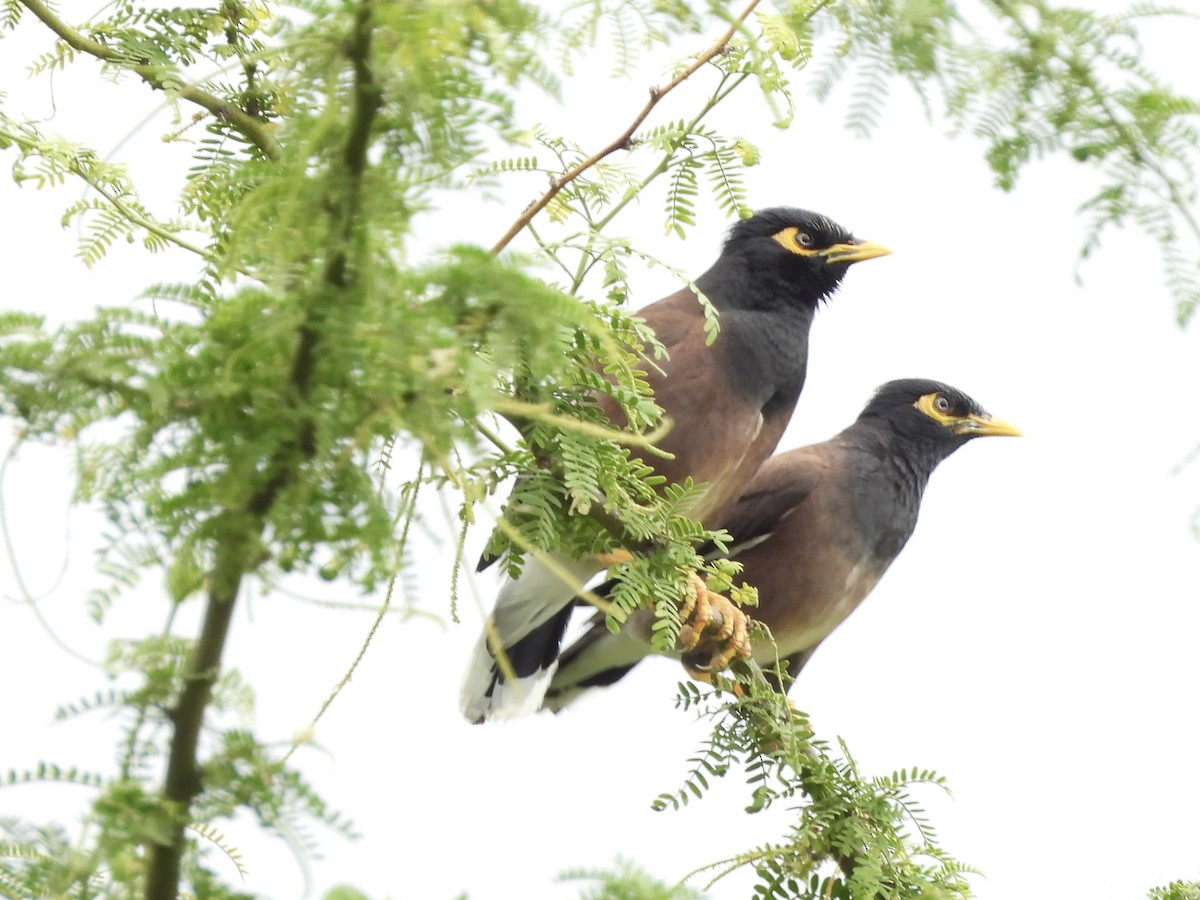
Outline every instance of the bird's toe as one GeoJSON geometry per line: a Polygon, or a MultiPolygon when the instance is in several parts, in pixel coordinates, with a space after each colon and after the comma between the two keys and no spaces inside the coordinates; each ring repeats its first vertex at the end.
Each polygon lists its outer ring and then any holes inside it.
{"type": "Polygon", "coordinates": [[[701,578],[693,572],[688,580],[688,600],[681,611],[684,623],[679,636],[679,645],[684,654],[685,666],[689,671],[714,672],[724,670],[734,659],[749,659],[751,647],[748,635],[748,620],[746,614],[727,597],[708,590],[701,578]]]}

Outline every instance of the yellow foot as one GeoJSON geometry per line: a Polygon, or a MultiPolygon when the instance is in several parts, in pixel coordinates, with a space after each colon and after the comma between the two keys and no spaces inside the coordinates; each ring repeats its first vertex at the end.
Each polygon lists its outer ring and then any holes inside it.
{"type": "Polygon", "coordinates": [[[735,659],[748,659],[751,651],[746,614],[725,596],[709,591],[701,578],[694,572],[688,576],[688,597],[681,611],[681,617],[685,623],[679,633],[679,646],[686,654],[685,669],[696,679],[707,680],[696,673],[710,673],[723,670],[735,659]]]}

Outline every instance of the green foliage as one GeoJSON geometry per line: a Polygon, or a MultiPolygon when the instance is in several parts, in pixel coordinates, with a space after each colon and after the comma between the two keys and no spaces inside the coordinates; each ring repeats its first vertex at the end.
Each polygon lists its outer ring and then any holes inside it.
{"type": "Polygon", "coordinates": [[[1162,887],[1152,889],[1147,896],[1147,900],[1200,900],[1200,882],[1190,882],[1176,881],[1162,887]]]}
{"type": "Polygon", "coordinates": [[[666,885],[654,878],[635,863],[618,858],[611,869],[574,869],[563,873],[558,880],[565,882],[586,881],[596,883],[584,889],[579,896],[581,900],[700,900],[702,894],[684,885],[666,885]]]}
{"type": "MultiPolygon", "coordinates": [[[[172,243],[196,253],[204,272],[198,283],[149,287],[150,311],[120,306],[50,331],[36,315],[6,314],[0,324],[0,410],[16,423],[20,440],[69,440],[79,448],[77,497],[100,506],[110,522],[90,611],[98,620],[147,572],[160,572],[171,600],[230,604],[244,578],[255,575],[269,586],[293,571],[345,578],[369,591],[401,570],[415,493],[422,481],[450,482],[462,489],[464,529],[475,504],[515,472],[528,472],[509,507],[513,533],[499,531],[494,548],[518,567],[525,548],[589,550],[664,534],[666,559],[698,563],[690,543],[705,536],[654,492],[647,467],[629,453],[659,421],[635,352],[655,343],[645,327],[609,303],[584,302],[527,274],[529,262],[462,244],[412,264],[404,251],[433,190],[464,185],[466,178],[528,170],[531,164],[478,166],[492,142],[509,140],[513,83],[531,75],[553,89],[533,50],[541,13],[512,2],[445,9],[322,7],[310,26],[230,4],[218,16],[202,10],[148,10],[122,3],[80,32],[40,11],[64,41],[37,69],[60,67],[79,49],[101,57],[114,75],[131,72],[177,101],[220,109],[197,140],[180,128],[171,140],[195,140],[195,162],[180,196],[177,221],[152,219],[127,172],[89,150],[0,112],[0,144],[16,153],[16,181],[43,188],[78,179],[94,192],[66,212],[85,223],[81,253],[91,265],[118,239],[140,236],[151,251],[172,243]],[[430,465],[398,495],[384,485],[396,441],[419,448],[430,465]],[[519,447],[485,452],[488,415],[514,420],[525,439],[519,447]],[[237,60],[234,82],[186,88],[190,67],[237,60]],[[594,391],[616,397],[633,433],[614,432],[595,406],[594,391]],[[622,513],[622,534],[609,534],[588,512],[622,513]]],[[[140,845],[173,843],[179,811],[147,788],[146,779],[177,732],[179,709],[205,716],[203,788],[191,793],[184,769],[173,783],[188,799],[185,877],[196,891],[215,884],[198,848],[204,844],[237,861],[213,824],[245,810],[306,855],[314,849],[301,817],[346,832],[341,820],[247,732],[218,719],[253,702],[231,671],[217,677],[200,664],[208,638],[193,643],[169,634],[115,645],[107,665],[114,677],[140,677],[140,684],[63,707],[66,716],[105,706],[129,713],[114,778],[103,780],[51,765],[13,776],[105,785],[91,813],[104,824],[74,885],[86,883],[105,865],[132,884],[145,877],[129,854],[140,845]],[[197,680],[213,679],[198,709],[187,699],[197,680]]],[[[545,138],[555,169],[568,161],[569,144],[545,138]]],[[[728,171],[732,151],[714,144],[707,158],[728,171]]],[[[581,182],[568,200],[598,197],[602,188],[581,182]]],[[[667,18],[679,23],[690,17],[680,5],[667,18]]],[[[726,195],[737,190],[736,177],[725,172],[726,195]]]]}
{"type": "Polygon", "coordinates": [[[555,29],[556,57],[563,74],[569,76],[576,74],[576,59],[602,41],[613,49],[614,58],[610,74],[613,78],[626,76],[638,65],[645,51],[657,44],[664,44],[679,34],[698,31],[704,20],[690,4],[676,0],[665,0],[651,4],[631,2],[604,3],[599,0],[577,0],[566,5],[555,29]]]}
{"type": "Polygon", "coordinates": [[[351,886],[341,885],[331,889],[324,895],[323,900],[370,900],[367,896],[351,886]]]}
{"type": "Polygon", "coordinates": [[[0,868],[0,888],[12,897],[39,897],[60,896],[66,893],[59,889],[68,884],[74,862],[71,841],[63,827],[56,825],[40,826],[32,825],[10,817],[0,818],[0,858],[6,862],[0,868]]]}
{"type": "Polygon", "coordinates": [[[1062,153],[1096,171],[1098,188],[1080,206],[1086,224],[1080,257],[1084,261],[1099,248],[1108,229],[1134,225],[1158,242],[1166,285],[1175,299],[1177,321],[1186,325],[1200,301],[1200,221],[1197,217],[1197,158],[1200,154],[1200,98],[1174,93],[1145,62],[1137,31],[1140,22],[1163,16],[1196,21],[1196,12],[1141,3],[1127,12],[1109,15],[1082,8],[1054,6],[1045,0],[985,0],[984,5],[1004,34],[998,42],[987,24],[979,24],[950,0],[867,0],[832,6],[839,41],[838,54],[829,58],[815,82],[819,97],[829,97],[835,83],[854,72],[846,124],[866,136],[882,117],[892,76],[906,79],[929,105],[931,89],[941,93],[945,115],[960,130],[969,132],[987,142],[986,158],[1001,189],[1012,190],[1022,170],[1034,160],[1062,153]]]}
{"type": "Polygon", "coordinates": [[[708,791],[710,777],[723,777],[732,769],[741,769],[752,792],[748,812],[756,812],[782,800],[805,799],[785,840],[756,847],[693,872],[688,878],[707,872],[712,876],[709,886],[738,868],[752,866],[757,876],[754,896],[765,898],[838,898],[971,897],[966,875],[974,871],[950,857],[937,843],[936,836],[909,790],[928,784],[945,790],[944,780],[934,772],[915,768],[881,777],[864,777],[843,742],[836,755],[825,742],[815,739],[806,717],[769,686],[755,665],[739,668],[736,699],[728,692],[735,682],[718,678],[718,691],[701,691],[694,683],[680,684],[679,707],[713,720],[713,731],[695,758],[682,788],[655,800],[655,809],[679,808],[708,791]],[[827,861],[837,863],[831,873],[827,861]]]}
{"type": "MultiPolygon", "coordinates": [[[[0,885],[16,896],[129,896],[142,885],[144,860],[136,849],[169,833],[173,818],[169,809],[149,787],[150,774],[160,766],[171,722],[166,706],[178,696],[190,646],[176,637],[114,643],[106,660],[110,674],[123,680],[138,675],[142,687],[128,691],[113,689],[59,708],[60,719],[103,708],[121,723],[123,735],[111,776],[42,762],[30,770],[10,770],[0,781],[5,790],[33,783],[67,783],[95,791],[86,842],[69,841],[57,826],[40,827],[13,819],[0,820],[0,885]]],[[[354,832],[339,814],[328,809],[297,771],[285,765],[235,722],[253,716],[253,697],[234,670],[224,674],[214,688],[207,724],[205,790],[191,811],[193,819],[183,867],[198,896],[244,897],[221,886],[205,861],[212,856],[216,869],[244,873],[240,852],[223,835],[215,823],[232,821],[239,813],[251,812],[266,831],[283,839],[300,858],[314,853],[317,843],[308,822],[351,838],[354,832]]]]}
{"type": "Polygon", "coordinates": [[[656,613],[652,640],[655,650],[668,652],[675,648],[681,626],[680,609],[685,600],[687,573],[705,566],[695,546],[710,539],[721,545],[727,535],[705,531],[687,517],[686,512],[701,493],[689,480],[684,486],[666,486],[663,492],[667,505],[659,509],[658,517],[640,524],[645,531],[629,533],[636,543],[656,537],[655,548],[639,554],[636,560],[614,567],[616,583],[608,597],[614,609],[607,618],[607,626],[615,632],[630,613],[641,607],[652,606],[656,613]]]}
{"type": "Polygon", "coordinates": [[[666,195],[667,231],[682,238],[696,221],[696,202],[702,191],[728,216],[749,215],[751,211],[747,206],[742,173],[747,157],[740,152],[735,139],[724,138],[716,131],[681,121],[649,130],[644,140],[651,145],[676,157],[670,166],[669,183],[666,195]]]}
{"type": "MultiPolygon", "coordinates": [[[[63,221],[80,229],[79,257],[95,266],[119,240],[188,254],[177,282],[131,289],[131,301],[53,328],[38,314],[0,311],[0,408],[19,441],[65,442],[76,448],[77,500],[96,505],[108,519],[87,611],[98,620],[151,575],[174,604],[205,603],[205,624],[195,639],[175,635],[173,616],[157,634],[112,643],[105,665],[109,688],[59,707],[59,719],[105,709],[122,727],[112,770],[98,774],[46,761],[11,769],[2,785],[67,781],[93,797],[82,837],[55,826],[0,820],[0,889],[17,896],[244,895],[224,885],[244,869],[223,828],[245,812],[303,858],[317,847],[310,824],[350,837],[352,828],[249,731],[254,692],[220,662],[231,611],[249,580],[270,589],[301,573],[369,592],[412,576],[407,540],[424,486],[458,491],[457,557],[482,502],[516,481],[488,551],[515,573],[530,552],[593,553],[632,545],[651,548],[616,569],[609,626],[652,604],[658,649],[675,646],[689,572],[703,571],[711,586],[751,603],[727,567],[702,560],[695,548],[720,539],[687,518],[696,486],[662,486],[648,465],[662,418],[645,379],[663,350],[643,323],[623,309],[631,267],[663,264],[611,230],[617,216],[656,190],[667,234],[683,237],[707,207],[730,217],[747,213],[744,169],[760,161],[753,142],[714,127],[711,114],[749,81],[765,99],[773,126],[790,125],[797,82],[828,92],[840,77],[853,77],[848,124],[864,134],[881,118],[890,80],[901,75],[927,98],[938,87],[951,120],[986,139],[998,184],[1007,189],[1037,155],[1063,151],[1100,172],[1101,188],[1087,204],[1086,257],[1109,225],[1134,222],[1160,241],[1182,321],[1198,302],[1195,237],[1196,101],[1169,93],[1142,63],[1134,15],[1106,17],[1029,0],[986,0],[1005,35],[997,46],[976,35],[952,0],[794,0],[772,11],[660,0],[580,0],[559,11],[520,0],[399,4],[310,0],[287,10],[233,0],[202,8],[151,7],[121,0],[75,27],[38,0],[5,0],[0,27],[46,27],[57,41],[29,70],[44,75],[91,57],[106,73],[166,96],[175,116],[165,141],[188,144],[194,157],[173,205],[138,188],[139,173],[0,104],[0,145],[23,189],[76,187],[87,193],[66,205],[63,221]],[[612,47],[614,74],[625,75],[666,44],[676,61],[672,72],[603,152],[517,118],[521,91],[555,94],[596,42],[612,47]],[[449,246],[430,246],[426,234],[448,195],[469,191],[503,197],[514,212],[513,230],[488,250],[468,222],[449,246]],[[702,91],[693,109],[665,122],[651,118],[660,99],[688,78],[702,91]],[[613,397],[626,417],[618,430],[600,413],[597,396],[613,397]],[[499,255],[522,230],[535,242],[533,256],[499,255]],[[533,186],[543,196],[524,216],[510,193],[533,186]],[[413,472],[391,471],[401,448],[419,460],[413,472]]],[[[688,686],[681,701],[714,721],[682,790],[660,797],[660,807],[685,804],[734,767],[746,772],[752,810],[807,796],[788,837],[718,865],[756,867],[759,896],[967,896],[964,869],[940,851],[908,788],[941,780],[920,769],[865,779],[846,750],[834,756],[753,672],[741,674],[744,697],[731,703],[688,686]]],[[[687,896],[620,862],[591,896],[687,896]]],[[[712,342],[721,323],[701,296],[712,342]]]]}
{"type": "Polygon", "coordinates": [[[65,769],[53,763],[39,762],[33,770],[9,770],[0,783],[7,785],[26,784],[36,782],[56,782],[74,784],[85,786],[97,786],[103,783],[103,776],[96,773],[82,772],[74,767],[65,769]]]}

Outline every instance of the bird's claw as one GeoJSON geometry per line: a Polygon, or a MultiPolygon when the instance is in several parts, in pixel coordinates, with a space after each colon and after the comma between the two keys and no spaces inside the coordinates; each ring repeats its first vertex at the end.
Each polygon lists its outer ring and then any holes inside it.
{"type": "Polygon", "coordinates": [[[687,598],[680,612],[684,623],[680,630],[678,642],[685,655],[685,669],[695,678],[705,681],[704,674],[721,671],[736,659],[750,658],[751,647],[748,635],[748,622],[746,614],[725,596],[709,591],[702,578],[694,572],[689,574],[687,598]]]}
{"type": "Polygon", "coordinates": [[[681,650],[688,651],[694,649],[699,642],[705,629],[711,624],[710,606],[708,600],[709,593],[702,579],[692,571],[688,576],[685,600],[680,610],[680,617],[683,624],[680,629],[678,640],[681,650]]]}

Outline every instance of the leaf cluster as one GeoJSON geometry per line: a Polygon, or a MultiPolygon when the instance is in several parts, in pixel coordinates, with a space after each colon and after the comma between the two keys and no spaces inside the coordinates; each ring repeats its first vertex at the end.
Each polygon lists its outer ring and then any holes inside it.
{"type": "MultiPolygon", "coordinates": [[[[15,897],[131,896],[142,888],[144,863],[138,848],[167,835],[175,814],[147,785],[169,746],[171,719],[168,706],[178,694],[191,646],[188,640],[168,636],[112,644],[105,665],[110,677],[120,683],[137,682],[136,688],[113,688],[61,705],[55,717],[62,720],[101,713],[118,725],[121,735],[111,770],[104,774],[43,762],[28,770],[10,770],[0,781],[5,790],[36,783],[73,784],[94,794],[83,835],[70,838],[58,826],[39,826],[14,818],[0,819],[0,887],[15,897]]],[[[222,886],[229,871],[245,873],[238,848],[226,839],[217,825],[244,829],[237,817],[248,811],[265,831],[283,840],[299,858],[312,854],[317,846],[310,822],[344,836],[353,836],[352,827],[317,795],[302,776],[238,724],[253,717],[253,693],[234,671],[226,672],[215,685],[204,735],[207,758],[203,772],[205,792],[190,812],[190,829],[199,840],[190,845],[182,864],[197,896],[230,898],[251,896],[222,886]]]]}
{"type": "Polygon", "coordinates": [[[692,873],[689,878],[707,871],[712,877],[710,884],[747,865],[756,872],[756,898],[969,897],[972,889],[964,876],[973,871],[952,858],[938,845],[935,833],[912,794],[912,788],[927,785],[945,789],[944,779],[935,772],[914,768],[872,778],[862,774],[845,744],[839,742],[838,753],[814,736],[808,720],[765,680],[754,664],[739,668],[736,682],[718,678],[716,691],[703,691],[693,683],[681,684],[677,705],[713,722],[713,731],[694,758],[682,789],[661,795],[654,803],[656,809],[678,808],[708,791],[710,776],[723,777],[733,769],[744,772],[751,793],[747,812],[758,812],[782,800],[801,800],[786,839],[755,847],[692,873]]]}
{"type": "Polygon", "coordinates": [[[564,872],[558,879],[563,882],[593,882],[579,895],[581,900],[671,900],[700,900],[701,894],[685,885],[667,885],[658,881],[636,864],[618,857],[610,869],[574,869],[564,872]]]}
{"type": "Polygon", "coordinates": [[[1152,889],[1147,896],[1147,900],[1197,900],[1200,896],[1200,882],[1191,882],[1175,881],[1165,886],[1152,889]]]}
{"type": "Polygon", "coordinates": [[[968,132],[987,142],[986,158],[1000,188],[1011,191],[1025,167],[1036,160],[1060,153],[1095,170],[1099,187],[1080,206],[1086,225],[1079,259],[1085,260],[1100,247],[1103,234],[1112,228],[1134,225],[1154,239],[1160,250],[1164,282],[1174,299],[1179,324],[1188,322],[1200,300],[1200,219],[1196,218],[1198,159],[1200,155],[1200,98],[1173,91],[1148,65],[1137,27],[1159,18],[1176,19],[1180,28],[1195,27],[1198,16],[1191,10],[1142,3],[1116,15],[1036,0],[987,0],[982,4],[994,22],[979,22],[950,0],[868,0],[832,6],[828,30],[837,40],[837,52],[827,58],[814,82],[819,97],[827,98],[840,80],[852,79],[846,124],[854,131],[868,135],[883,117],[892,78],[900,77],[914,87],[930,110],[935,92],[941,94],[943,112],[957,130],[968,132]]]}

